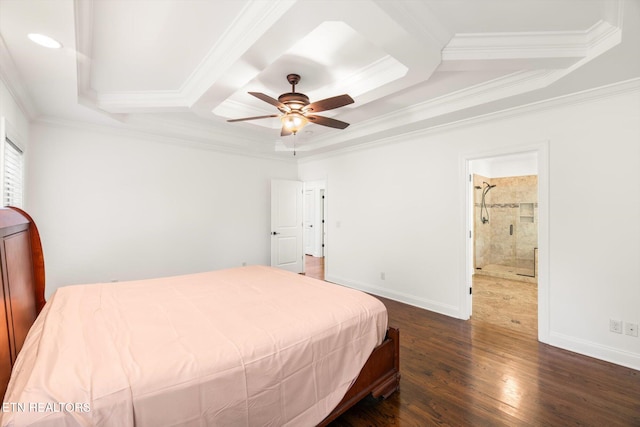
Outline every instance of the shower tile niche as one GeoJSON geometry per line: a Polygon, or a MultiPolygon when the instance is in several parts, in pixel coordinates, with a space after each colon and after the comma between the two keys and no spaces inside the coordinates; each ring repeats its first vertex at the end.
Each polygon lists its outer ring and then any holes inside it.
{"type": "Polygon", "coordinates": [[[520,214],[519,218],[520,222],[529,222],[533,223],[534,221],[534,203],[520,203],[520,214]]]}

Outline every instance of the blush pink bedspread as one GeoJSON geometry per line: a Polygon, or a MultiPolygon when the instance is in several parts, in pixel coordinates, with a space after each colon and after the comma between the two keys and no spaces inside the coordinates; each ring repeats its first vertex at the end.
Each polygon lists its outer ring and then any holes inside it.
{"type": "Polygon", "coordinates": [[[57,290],[38,317],[17,360],[3,405],[2,426],[83,426],[313,426],[326,417],[342,398],[375,347],[382,342],[387,326],[386,308],[379,300],[358,291],[269,267],[253,266],[177,277],[128,282],[64,287],[57,290]]]}

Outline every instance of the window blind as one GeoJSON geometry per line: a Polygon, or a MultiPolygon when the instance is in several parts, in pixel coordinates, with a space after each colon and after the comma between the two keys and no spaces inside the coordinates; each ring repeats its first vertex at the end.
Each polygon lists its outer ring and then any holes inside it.
{"type": "Polygon", "coordinates": [[[3,181],[3,206],[11,206],[22,207],[23,197],[23,152],[6,137],[4,145],[4,163],[3,168],[4,172],[3,181]]]}

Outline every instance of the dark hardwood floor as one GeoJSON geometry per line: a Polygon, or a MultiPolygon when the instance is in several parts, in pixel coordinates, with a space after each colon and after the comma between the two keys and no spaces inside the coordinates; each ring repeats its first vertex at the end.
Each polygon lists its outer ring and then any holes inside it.
{"type": "Polygon", "coordinates": [[[467,321],[458,320],[380,297],[388,309],[390,324],[401,329],[401,389],[385,401],[364,400],[335,421],[332,426],[500,426],[640,426],[640,372],[542,344],[528,331],[477,318],[467,321]]]}

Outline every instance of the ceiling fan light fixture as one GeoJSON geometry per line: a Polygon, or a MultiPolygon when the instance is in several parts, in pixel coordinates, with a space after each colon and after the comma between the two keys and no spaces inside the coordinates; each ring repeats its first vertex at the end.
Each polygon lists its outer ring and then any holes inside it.
{"type": "Polygon", "coordinates": [[[281,119],[283,124],[283,127],[291,133],[295,134],[301,129],[308,123],[308,119],[303,115],[297,111],[293,111],[293,112],[283,115],[281,119]]]}
{"type": "Polygon", "coordinates": [[[355,102],[349,95],[345,94],[336,96],[311,103],[307,95],[295,91],[295,86],[300,81],[300,76],[296,74],[289,74],[286,79],[292,86],[291,92],[281,94],[277,99],[260,92],[249,92],[249,94],[263,101],[276,107],[281,114],[268,115],[253,117],[247,117],[239,119],[228,119],[227,122],[235,122],[251,120],[274,117],[280,117],[282,124],[281,136],[295,135],[299,131],[309,122],[319,125],[337,129],[345,129],[350,124],[336,119],[316,115],[317,112],[332,110],[355,102]]]}

